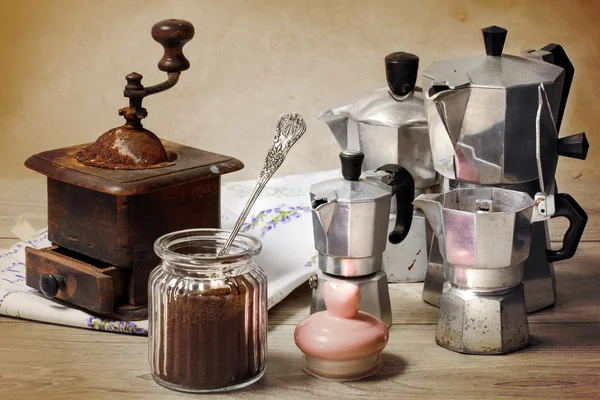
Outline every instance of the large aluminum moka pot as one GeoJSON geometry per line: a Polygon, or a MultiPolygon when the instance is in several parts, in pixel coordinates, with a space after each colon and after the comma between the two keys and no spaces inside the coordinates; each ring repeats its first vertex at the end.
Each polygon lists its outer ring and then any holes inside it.
{"type": "MultiPolygon", "coordinates": [[[[564,156],[585,159],[589,145],[584,133],[558,139],[558,134],[574,73],[574,69],[561,45],[551,44],[538,51],[528,50],[522,57],[501,54],[507,30],[493,26],[482,30],[486,47],[486,54],[436,62],[423,72],[423,87],[428,118],[433,161],[436,170],[441,176],[441,191],[459,188],[490,186],[526,192],[532,197],[540,190],[550,194],[556,191],[555,174],[559,156],[564,156]]],[[[556,296],[553,262],[561,259],[548,260],[544,250],[549,247],[548,222],[541,222],[533,227],[531,255],[525,262],[525,276],[523,281],[528,313],[554,305],[556,296]]],[[[429,254],[429,262],[423,290],[423,300],[438,307],[444,279],[442,268],[443,261],[434,237],[429,254]]]]}
{"type": "Polygon", "coordinates": [[[381,166],[376,170],[362,176],[362,164],[364,156],[360,151],[346,150],[340,153],[342,178],[336,178],[313,184],[310,189],[311,208],[315,248],[318,253],[319,274],[310,281],[314,294],[310,313],[325,310],[323,293],[324,283],[329,280],[347,280],[359,286],[362,294],[361,310],[369,313],[381,319],[389,326],[391,322],[391,308],[386,274],[382,270],[382,256],[388,242],[399,243],[405,239],[410,229],[412,220],[414,192],[414,181],[409,172],[396,164],[388,164],[381,166]],[[396,226],[388,236],[388,223],[392,196],[395,198],[397,210],[396,226]]]}
{"type": "MultiPolygon", "coordinates": [[[[363,171],[372,171],[384,164],[397,164],[408,170],[414,179],[416,194],[435,191],[438,183],[438,175],[433,167],[423,94],[420,88],[416,86],[419,58],[415,55],[403,52],[396,52],[385,56],[387,87],[377,89],[360,98],[323,112],[317,119],[326,123],[342,149],[355,149],[364,153],[363,171]]],[[[417,210],[414,214],[411,229],[406,239],[401,243],[393,246],[389,242],[384,255],[384,268],[391,282],[418,282],[424,279],[427,266],[427,252],[432,235],[423,213],[417,210]]],[[[388,225],[388,233],[392,232],[396,223],[396,206],[393,200],[388,225]]]]}
{"type": "Polygon", "coordinates": [[[538,86],[543,85],[552,119],[556,122],[557,130],[542,126],[541,147],[556,155],[553,157],[546,157],[542,166],[546,183],[552,183],[559,155],[584,158],[587,151],[584,133],[559,140],[557,134],[565,107],[573,72],[572,67],[561,46],[549,44],[543,52],[547,57],[534,52],[525,57],[501,54],[507,33],[505,29],[493,26],[483,30],[487,54],[437,61],[424,70],[422,78],[431,142],[432,157],[436,171],[449,179],[481,184],[516,184],[537,179],[538,175],[535,135],[538,115],[538,86]],[[579,145],[580,152],[573,153],[573,144],[579,145]]]}
{"type": "Polygon", "coordinates": [[[441,194],[422,194],[413,203],[424,211],[438,239],[439,250],[444,260],[444,276],[446,280],[441,298],[440,313],[435,341],[442,346],[458,352],[473,354],[501,354],[517,350],[526,346],[529,340],[527,313],[522,282],[525,262],[529,256],[534,223],[558,216],[566,216],[570,222],[570,226],[564,238],[561,250],[546,250],[548,257],[568,257],[574,254],[587,221],[587,215],[568,194],[547,195],[541,191],[531,198],[527,193],[491,187],[482,187],[470,189],[457,189],[441,194]]]}

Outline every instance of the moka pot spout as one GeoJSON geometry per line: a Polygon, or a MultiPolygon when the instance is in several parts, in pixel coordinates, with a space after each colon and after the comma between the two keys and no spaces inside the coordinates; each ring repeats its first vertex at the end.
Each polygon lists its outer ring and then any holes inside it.
{"type": "Polygon", "coordinates": [[[443,205],[440,201],[444,196],[440,194],[422,194],[413,200],[413,205],[421,209],[429,222],[440,244],[440,251],[442,252],[442,256],[445,256],[445,242],[443,226],[443,205]]]}
{"type": "Polygon", "coordinates": [[[325,122],[329,128],[337,142],[342,149],[349,149],[348,126],[348,116],[339,114],[335,112],[335,109],[330,109],[321,113],[317,118],[318,122],[319,121],[325,122]]]}

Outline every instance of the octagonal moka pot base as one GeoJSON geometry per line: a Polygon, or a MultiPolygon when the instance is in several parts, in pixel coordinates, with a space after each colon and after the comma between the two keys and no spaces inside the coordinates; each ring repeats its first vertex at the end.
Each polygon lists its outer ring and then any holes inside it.
{"type": "Polygon", "coordinates": [[[441,346],[460,353],[485,355],[504,354],[519,350],[529,345],[529,332],[522,284],[494,292],[489,291],[478,293],[472,290],[465,290],[446,281],[441,298],[440,313],[436,333],[436,343],[441,346]]]}
{"type": "Polygon", "coordinates": [[[86,145],[75,146],[43,152],[29,158],[25,163],[27,167],[47,176],[48,192],[48,238],[55,246],[45,249],[26,248],[26,285],[43,292],[47,297],[55,298],[88,311],[117,319],[136,320],[147,318],[147,282],[149,273],[160,262],[153,250],[153,243],[158,237],[169,232],[193,228],[220,228],[220,176],[243,168],[242,162],[234,158],[162,140],[168,155],[168,161],[153,168],[128,170],[101,168],[84,164],[76,158],[76,153],[86,145]]]}

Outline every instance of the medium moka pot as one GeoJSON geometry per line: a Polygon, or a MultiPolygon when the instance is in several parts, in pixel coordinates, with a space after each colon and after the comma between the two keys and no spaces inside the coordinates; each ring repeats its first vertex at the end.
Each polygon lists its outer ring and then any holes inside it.
{"type": "Polygon", "coordinates": [[[555,216],[566,216],[572,223],[564,238],[563,248],[557,251],[545,250],[549,254],[574,254],[587,219],[584,212],[570,196],[565,194],[547,195],[538,192],[533,200],[527,193],[491,187],[481,187],[470,189],[457,189],[441,194],[424,194],[415,199],[414,204],[424,211],[436,235],[440,253],[444,259],[443,270],[445,279],[435,340],[439,345],[458,352],[472,354],[504,354],[527,346],[529,339],[525,298],[522,283],[525,261],[529,258],[534,223],[547,220],[555,216]]]}
{"type": "Polygon", "coordinates": [[[383,255],[388,241],[395,244],[405,239],[410,229],[412,220],[414,192],[414,182],[410,173],[402,167],[392,164],[384,165],[369,174],[378,178],[361,178],[362,164],[364,156],[360,151],[345,150],[340,155],[343,178],[332,179],[313,184],[310,189],[310,195],[315,247],[318,253],[319,274],[310,280],[313,291],[311,313],[325,310],[323,289],[327,280],[343,280],[359,286],[362,300],[360,310],[371,314],[380,319],[390,326],[392,322],[391,309],[386,275],[382,270],[383,255]],[[388,236],[388,223],[392,196],[395,196],[397,213],[396,225],[388,236]]]}
{"type": "MultiPolygon", "coordinates": [[[[573,74],[573,68],[561,46],[552,44],[537,52],[529,51],[526,57],[501,54],[508,31],[494,26],[482,30],[487,54],[435,62],[423,72],[423,88],[427,113],[433,163],[436,170],[441,176],[442,192],[457,188],[471,188],[491,186],[526,192],[532,197],[541,190],[550,194],[556,192],[555,173],[559,155],[585,159],[589,147],[584,133],[558,139],[558,131],[566,103],[573,74]]],[[[528,313],[553,305],[555,301],[555,286],[553,262],[568,258],[565,253],[548,257],[544,250],[550,246],[547,222],[538,222],[533,228],[531,255],[525,262],[523,282],[528,313]]],[[[437,250],[437,243],[432,243],[422,299],[438,307],[443,283],[443,259],[437,250]]]]}
{"type": "MultiPolygon", "coordinates": [[[[418,71],[419,59],[416,55],[402,52],[386,55],[385,64],[388,87],[378,89],[355,101],[323,112],[317,119],[326,122],[342,149],[356,149],[364,153],[363,171],[373,170],[381,165],[390,163],[397,164],[407,169],[414,178],[416,194],[435,192],[439,177],[433,167],[427,125],[427,118],[421,89],[415,86],[418,71]]],[[[398,244],[388,243],[383,256],[383,266],[390,282],[418,282],[424,280],[427,267],[428,251],[433,234],[421,210],[415,210],[410,231],[404,241],[398,244]]],[[[391,212],[388,225],[388,233],[392,232],[396,224],[396,203],[392,201],[391,212]]]]}

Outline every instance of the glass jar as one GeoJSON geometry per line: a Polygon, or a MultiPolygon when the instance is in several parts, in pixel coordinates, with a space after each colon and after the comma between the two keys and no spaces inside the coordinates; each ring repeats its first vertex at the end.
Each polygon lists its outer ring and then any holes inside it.
{"type": "Polygon", "coordinates": [[[215,392],[232,390],[244,387],[259,380],[265,372],[267,352],[267,275],[254,260],[262,246],[259,240],[249,235],[240,233],[236,237],[227,256],[217,256],[231,232],[217,229],[193,229],[166,234],[155,241],[154,247],[156,254],[163,260],[152,272],[149,279],[149,360],[154,381],[168,388],[188,392],[215,392]]]}

